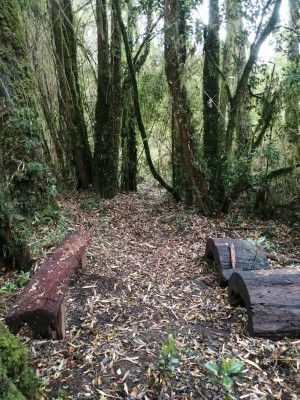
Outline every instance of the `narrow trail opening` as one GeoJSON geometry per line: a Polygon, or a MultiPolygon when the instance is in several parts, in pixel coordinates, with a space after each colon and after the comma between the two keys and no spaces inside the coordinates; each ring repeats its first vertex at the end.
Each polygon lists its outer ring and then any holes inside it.
{"type": "Polygon", "coordinates": [[[237,377],[236,398],[246,393],[248,399],[264,399],[277,394],[285,392],[291,395],[295,392],[283,378],[284,373],[278,369],[278,354],[282,353],[280,343],[249,338],[245,330],[243,310],[232,311],[228,304],[226,291],[216,286],[214,274],[201,259],[207,238],[220,233],[225,225],[224,220],[210,220],[175,203],[158,189],[128,195],[119,195],[112,200],[91,200],[85,193],[65,197],[62,201],[63,206],[69,209],[69,227],[74,230],[81,229],[91,230],[94,236],[88,251],[88,267],[76,275],[67,296],[67,336],[65,341],[34,340],[24,332],[19,336],[31,349],[33,363],[44,382],[45,398],[84,399],[192,399],[203,398],[208,399],[223,398],[219,391],[211,384],[203,366],[207,362],[233,357],[244,363],[247,372],[237,377]],[[180,363],[172,381],[168,381],[155,369],[149,368],[158,361],[162,345],[166,343],[169,333],[175,338],[180,355],[180,363]]]}

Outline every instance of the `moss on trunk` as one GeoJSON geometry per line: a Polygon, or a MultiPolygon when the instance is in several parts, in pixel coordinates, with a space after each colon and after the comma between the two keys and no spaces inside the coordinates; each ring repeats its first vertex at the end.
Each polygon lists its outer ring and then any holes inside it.
{"type": "Polygon", "coordinates": [[[36,399],[38,395],[38,382],[36,377],[29,364],[27,349],[5,328],[0,321],[0,383],[1,381],[0,390],[0,399],[11,400],[27,400],[36,399]]]}
{"type": "Polygon", "coordinates": [[[53,183],[45,165],[41,142],[41,122],[39,118],[39,108],[36,96],[36,90],[29,59],[25,35],[26,31],[22,17],[23,8],[29,2],[12,0],[8,2],[0,2],[0,226],[1,232],[0,251],[4,256],[8,254],[16,259],[15,251],[11,241],[13,237],[17,245],[17,252],[23,247],[21,231],[28,232],[31,226],[31,217],[36,212],[50,207],[56,207],[50,188],[53,183]],[[14,220],[13,235],[7,235],[5,229],[5,223],[7,216],[13,214],[22,217],[14,220]],[[9,246],[10,252],[6,251],[9,246]]]}

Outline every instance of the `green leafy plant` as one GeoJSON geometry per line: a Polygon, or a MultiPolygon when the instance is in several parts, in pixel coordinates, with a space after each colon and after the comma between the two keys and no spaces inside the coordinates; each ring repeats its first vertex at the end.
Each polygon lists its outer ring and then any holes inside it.
{"type": "Polygon", "coordinates": [[[18,287],[22,287],[28,283],[30,279],[30,271],[19,271],[21,272],[16,275],[16,282],[18,286],[18,287]]]}
{"type": "Polygon", "coordinates": [[[260,262],[261,260],[263,263],[263,256],[261,252],[260,253],[260,249],[268,250],[269,249],[273,246],[267,242],[265,236],[259,236],[259,235],[256,231],[254,237],[255,238],[248,238],[244,240],[247,244],[254,247],[255,251],[255,256],[253,262],[253,266],[254,266],[256,261],[260,262]]]}
{"type": "Polygon", "coordinates": [[[0,288],[0,294],[6,294],[14,292],[18,287],[17,286],[15,283],[10,283],[8,284],[2,288],[0,288]]]}
{"type": "Polygon", "coordinates": [[[13,282],[8,283],[5,287],[1,288],[0,289],[0,294],[4,294],[11,293],[27,284],[30,279],[30,273],[29,271],[25,272],[23,271],[21,271],[15,275],[14,280],[13,282]]]}
{"type": "Polygon", "coordinates": [[[211,379],[212,383],[219,387],[219,388],[225,392],[225,399],[228,400],[232,399],[230,393],[233,391],[234,383],[233,379],[231,377],[232,375],[239,374],[244,371],[244,365],[238,361],[233,357],[228,361],[222,357],[221,363],[213,362],[209,362],[204,365],[204,367],[209,373],[213,375],[211,379]]]}
{"type": "Polygon", "coordinates": [[[266,237],[264,236],[259,236],[257,232],[255,232],[254,238],[249,238],[245,239],[246,242],[251,245],[255,247],[264,248],[266,243],[266,237]]]}
{"type": "Polygon", "coordinates": [[[176,342],[172,335],[168,335],[168,342],[162,346],[161,353],[158,362],[158,367],[161,373],[162,373],[171,379],[175,376],[174,375],[176,368],[179,364],[179,352],[176,346],[176,342]]]}
{"type": "Polygon", "coordinates": [[[72,397],[70,396],[68,396],[67,391],[66,392],[67,387],[64,387],[59,389],[57,397],[52,397],[51,400],[66,400],[72,397]]]}

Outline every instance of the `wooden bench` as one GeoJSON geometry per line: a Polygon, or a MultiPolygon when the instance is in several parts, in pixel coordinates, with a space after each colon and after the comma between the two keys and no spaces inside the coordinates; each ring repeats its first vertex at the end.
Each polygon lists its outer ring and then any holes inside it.
{"type": "Polygon", "coordinates": [[[5,319],[8,326],[13,333],[18,333],[22,326],[26,323],[30,326],[36,338],[44,338],[63,339],[65,336],[65,303],[64,298],[72,277],[76,269],[81,264],[84,268],[86,265],[86,249],[91,239],[91,234],[86,231],[79,231],[68,235],[63,243],[41,266],[34,275],[30,282],[23,288],[17,297],[15,302],[8,311],[5,319]]]}
{"type": "Polygon", "coordinates": [[[240,271],[232,274],[229,280],[228,289],[229,302],[233,307],[237,306],[246,307],[248,315],[248,323],[247,328],[251,336],[263,337],[273,339],[278,339],[284,337],[300,337],[300,271],[293,269],[282,269],[278,270],[240,271]]]}
{"type": "Polygon", "coordinates": [[[269,265],[267,257],[264,251],[240,239],[218,238],[210,238],[207,240],[204,258],[205,259],[213,261],[217,268],[218,276],[218,283],[223,287],[227,287],[229,279],[232,273],[238,271],[267,269],[269,265]]]}

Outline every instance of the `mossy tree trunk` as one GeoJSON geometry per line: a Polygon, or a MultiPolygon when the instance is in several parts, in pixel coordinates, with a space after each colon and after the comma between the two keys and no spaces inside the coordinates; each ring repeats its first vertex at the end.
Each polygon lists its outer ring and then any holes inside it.
{"type": "Polygon", "coordinates": [[[137,137],[136,132],[134,111],[132,101],[131,91],[130,88],[124,88],[122,92],[123,98],[123,109],[121,141],[122,154],[121,175],[121,191],[128,192],[137,192],[137,137]]]}
{"type": "MultiPolygon", "coordinates": [[[[174,100],[171,101],[172,113],[171,127],[172,131],[172,167],[173,185],[187,205],[193,205],[194,200],[193,191],[189,177],[180,137],[179,127],[176,116],[176,106],[174,100]]],[[[179,1],[177,13],[177,25],[176,30],[178,30],[178,37],[179,59],[183,72],[187,56],[187,48],[186,44],[187,40],[187,32],[186,15],[187,7],[184,1],[179,1]]]]}
{"type": "Polygon", "coordinates": [[[75,167],[75,173],[78,181],[77,188],[87,189],[92,182],[92,158],[88,138],[83,108],[78,76],[76,36],[74,30],[72,4],[70,0],[48,0],[52,23],[53,36],[55,47],[56,67],[60,91],[59,95],[60,117],[62,122],[63,144],[66,160],[67,168],[72,169],[75,167]]]}
{"type": "Polygon", "coordinates": [[[0,251],[11,257],[18,265],[18,258],[24,268],[30,268],[30,259],[18,235],[18,228],[17,221],[23,219],[23,224],[30,226],[31,216],[36,210],[46,207],[51,200],[48,189],[51,183],[50,178],[45,168],[41,142],[41,127],[38,112],[38,106],[35,95],[36,91],[32,74],[25,37],[25,29],[20,18],[24,1],[13,0],[0,3],[0,251]],[[12,217],[13,213],[19,216],[18,220],[12,217]]]}
{"type": "MultiPolygon", "coordinates": [[[[132,95],[132,88],[130,76],[128,73],[123,82],[122,89],[122,108],[123,114],[122,118],[121,141],[121,145],[122,155],[120,176],[121,174],[121,191],[128,192],[137,192],[137,135],[136,131],[134,109],[132,95]]],[[[133,2],[130,0],[127,6],[127,26],[128,40],[131,53],[133,50],[134,33],[136,30],[136,17],[133,11],[133,2]]]]}
{"type": "Polygon", "coordinates": [[[26,35],[28,46],[30,50],[30,57],[34,72],[34,76],[38,92],[38,98],[42,113],[41,114],[45,122],[42,137],[43,149],[47,163],[55,174],[59,177],[65,180],[68,176],[65,164],[65,154],[60,126],[58,97],[58,85],[53,48],[53,37],[52,30],[48,28],[51,24],[46,2],[38,2],[34,1],[34,8],[29,5],[26,17],[26,35]]]}
{"type": "MultiPolygon", "coordinates": [[[[210,22],[207,33],[204,47],[205,57],[203,77],[204,123],[204,136],[203,147],[204,161],[208,167],[209,193],[212,207],[218,210],[228,211],[229,204],[245,189],[251,187],[250,168],[255,148],[260,144],[271,122],[270,113],[262,121],[257,132],[248,132],[241,123],[245,118],[240,116],[245,113],[245,104],[249,99],[249,87],[250,77],[257,60],[261,46],[270,33],[274,31],[279,20],[279,11],[282,0],[274,0],[262,5],[264,11],[262,15],[269,14],[268,19],[259,21],[255,34],[255,38],[249,49],[249,53],[236,77],[237,81],[235,85],[230,84],[229,71],[223,70],[220,61],[218,46],[218,0],[210,0],[210,22]],[[216,77],[221,78],[223,82],[223,89],[226,94],[222,96],[222,109],[227,111],[227,117],[225,123],[219,124],[219,96],[216,77]],[[239,165],[236,169],[237,160],[239,165]]],[[[263,106],[262,115],[267,107],[263,106]]]]}
{"type": "MultiPolygon", "coordinates": [[[[166,0],[164,7],[165,33],[165,47],[164,51],[165,59],[165,68],[172,101],[174,119],[173,130],[178,138],[184,162],[183,170],[187,172],[187,178],[189,186],[193,192],[195,204],[204,213],[208,213],[208,205],[207,190],[203,172],[199,169],[197,152],[195,140],[195,131],[192,122],[187,90],[184,80],[185,45],[181,42],[185,40],[184,29],[184,17],[181,12],[188,6],[184,0],[166,0]],[[178,49],[183,50],[178,52],[178,49]]],[[[173,149],[176,151],[178,145],[173,149]]]]}
{"type": "Polygon", "coordinates": [[[285,120],[288,139],[292,145],[296,150],[295,155],[296,153],[298,160],[300,157],[300,107],[299,103],[300,99],[300,57],[299,53],[300,37],[299,31],[300,21],[300,6],[298,0],[289,0],[289,27],[288,50],[288,60],[287,83],[285,111],[285,120]]]}
{"type": "MultiPolygon", "coordinates": [[[[125,192],[137,191],[137,138],[134,107],[133,100],[133,94],[132,83],[130,73],[128,73],[123,81],[122,94],[122,99],[123,103],[122,108],[123,114],[122,133],[121,131],[122,143],[121,186],[121,190],[125,192]]],[[[138,49],[135,49],[133,43],[138,41],[134,34],[137,30],[137,20],[132,1],[128,2],[127,19],[127,28],[128,42],[132,55],[135,51],[135,56],[133,56],[133,60],[135,72],[138,75],[143,66],[146,61],[150,51],[151,36],[153,28],[153,0],[148,0],[145,5],[145,11],[147,19],[144,37],[138,49]]]]}
{"type": "Polygon", "coordinates": [[[220,50],[219,31],[220,27],[219,6],[219,0],[210,0],[209,5],[209,23],[206,29],[204,40],[205,40],[204,46],[205,52],[203,72],[203,153],[207,169],[207,175],[211,198],[214,207],[218,207],[224,196],[224,190],[221,177],[220,176],[222,168],[220,160],[220,143],[221,143],[219,122],[220,116],[220,108],[219,99],[220,95],[219,76],[212,59],[219,65],[220,61],[220,50]]]}
{"type": "Polygon", "coordinates": [[[174,103],[172,101],[172,107],[171,114],[172,112],[171,129],[171,133],[172,153],[171,157],[172,163],[172,174],[173,186],[180,194],[180,198],[188,205],[193,205],[194,200],[193,195],[193,191],[186,166],[184,156],[180,142],[180,138],[178,129],[178,125],[176,123],[174,103]]]}
{"type": "MultiPolygon", "coordinates": [[[[242,4],[233,0],[226,0],[225,4],[226,10],[226,38],[222,50],[222,70],[227,79],[227,83],[230,88],[231,92],[235,91],[238,82],[241,76],[246,60],[246,45],[247,37],[243,27],[242,4]]],[[[246,97],[241,107],[237,128],[236,139],[236,158],[244,154],[245,145],[249,149],[249,143],[251,140],[251,125],[249,112],[251,108],[249,94],[246,92],[246,97]]],[[[229,106],[227,93],[223,82],[222,81],[220,93],[220,123],[219,128],[220,136],[220,149],[221,153],[226,139],[223,135],[226,128],[226,122],[228,119],[229,106]]]]}
{"type": "Polygon", "coordinates": [[[123,22],[120,4],[119,0],[114,0],[113,2],[116,10],[116,14],[120,28],[123,40],[126,56],[127,63],[132,84],[132,90],[134,109],[137,123],[141,136],[145,153],[146,158],[150,171],[153,176],[160,184],[163,187],[169,192],[177,199],[178,195],[174,188],[169,185],[158,172],[153,163],[149,146],[147,133],[145,127],[142,116],[139,98],[139,94],[135,68],[133,59],[130,47],[128,36],[124,22],[123,22]]]}
{"type": "MultiPolygon", "coordinates": [[[[242,4],[233,0],[226,0],[225,4],[226,10],[226,38],[220,54],[220,63],[224,76],[227,80],[221,80],[217,69],[213,66],[220,82],[219,121],[218,153],[215,157],[218,166],[217,170],[218,184],[216,183],[214,187],[216,193],[212,193],[212,197],[215,201],[217,208],[222,207],[230,179],[229,164],[235,160],[245,159],[249,152],[252,136],[250,116],[251,102],[249,92],[245,91],[244,96],[244,100],[241,104],[234,142],[232,148],[228,148],[227,143],[226,129],[230,111],[230,98],[227,92],[234,93],[236,89],[246,63],[246,37],[243,27],[242,4]]],[[[251,163],[235,163],[235,174],[248,177],[251,169],[251,163]]]]}
{"type": "Polygon", "coordinates": [[[95,122],[94,143],[94,188],[98,192],[104,197],[109,198],[113,197],[118,191],[118,175],[119,147],[121,127],[121,36],[118,23],[116,21],[114,5],[112,8],[112,20],[111,27],[112,31],[111,42],[111,46],[109,46],[109,41],[106,0],[96,0],[96,7],[97,36],[98,50],[98,83],[95,122]]]}

